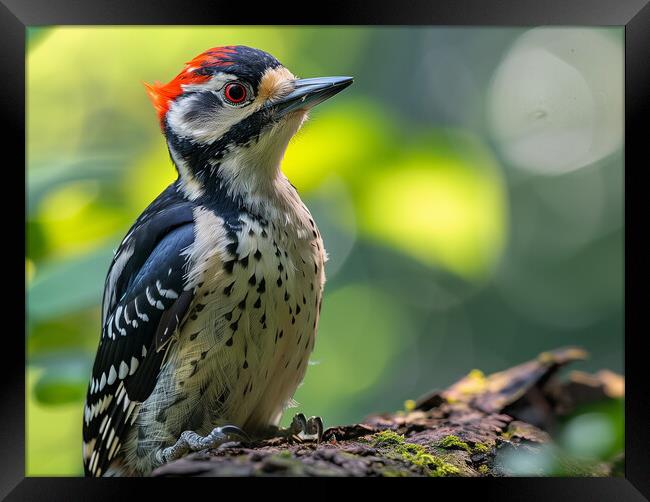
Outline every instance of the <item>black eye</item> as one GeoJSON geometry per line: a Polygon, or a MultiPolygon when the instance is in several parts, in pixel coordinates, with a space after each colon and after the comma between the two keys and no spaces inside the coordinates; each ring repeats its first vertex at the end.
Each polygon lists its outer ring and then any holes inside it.
{"type": "Polygon", "coordinates": [[[239,104],[245,101],[247,94],[247,90],[245,86],[240,83],[234,82],[226,85],[224,92],[224,96],[230,103],[235,104],[239,104]]]}

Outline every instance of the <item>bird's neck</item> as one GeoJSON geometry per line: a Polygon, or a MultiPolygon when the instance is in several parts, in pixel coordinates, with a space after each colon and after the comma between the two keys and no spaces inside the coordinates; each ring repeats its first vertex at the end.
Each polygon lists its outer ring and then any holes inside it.
{"type": "Polygon", "coordinates": [[[218,138],[208,143],[201,142],[199,138],[181,137],[168,123],[164,129],[170,153],[179,173],[179,186],[185,197],[191,200],[201,199],[205,203],[215,200],[229,200],[231,205],[236,205],[254,214],[264,215],[277,213],[281,219],[292,220],[295,212],[302,213],[297,207],[304,207],[294,188],[282,173],[280,166],[289,142],[307,118],[307,113],[303,111],[290,114],[278,122],[260,124],[252,132],[242,133],[240,127],[232,127],[218,138]]]}
{"type": "Polygon", "coordinates": [[[210,152],[209,148],[193,148],[190,154],[181,154],[172,142],[168,142],[170,154],[179,172],[178,187],[187,199],[209,206],[217,207],[231,211],[245,211],[266,219],[273,219],[300,224],[304,218],[302,211],[303,205],[295,189],[283,174],[280,167],[286,145],[267,145],[262,137],[255,145],[244,148],[236,148],[226,152],[210,152]]]}

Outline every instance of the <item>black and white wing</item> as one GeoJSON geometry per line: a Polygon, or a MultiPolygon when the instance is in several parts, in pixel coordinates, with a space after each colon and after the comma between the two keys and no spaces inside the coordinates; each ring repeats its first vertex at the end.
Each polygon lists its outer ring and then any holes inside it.
{"type": "Polygon", "coordinates": [[[139,406],[151,393],[155,386],[168,342],[176,329],[183,321],[193,297],[193,292],[185,289],[187,260],[183,252],[194,240],[192,206],[178,195],[175,185],[171,185],[145,211],[132,227],[116,253],[106,279],[102,309],[102,333],[87,393],[83,424],[84,466],[86,475],[97,476],[104,474],[120,449],[121,443],[137,415],[139,406]]]}

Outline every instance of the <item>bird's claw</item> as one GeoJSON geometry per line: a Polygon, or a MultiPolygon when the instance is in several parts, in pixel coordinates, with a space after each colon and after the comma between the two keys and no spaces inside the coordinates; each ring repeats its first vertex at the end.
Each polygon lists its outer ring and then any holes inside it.
{"type": "Polygon", "coordinates": [[[302,442],[301,434],[314,436],[315,434],[317,442],[321,442],[324,428],[322,418],[317,416],[313,416],[307,419],[303,413],[297,413],[293,418],[290,426],[284,430],[280,430],[280,435],[285,437],[290,440],[298,442],[302,442]]]}
{"type": "Polygon", "coordinates": [[[237,438],[242,440],[245,442],[250,442],[251,440],[248,434],[238,427],[233,425],[225,425],[227,426],[218,427],[212,430],[208,437],[215,437],[215,435],[225,435],[227,439],[233,438],[237,438]]]}
{"type": "Polygon", "coordinates": [[[187,431],[183,432],[175,444],[158,452],[158,459],[162,464],[179,458],[189,451],[195,452],[216,447],[232,439],[240,439],[250,443],[250,437],[242,430],[238,427],[233,425],[227,425],[214,428],[209,434],[204,437],[192,431],[187,431]]]}
{"type": "Polygon", "coordinates": [[[321,442],[323,437],[324,428],[323,419],[319,416],[312,416],[307,420],[307,424],[305,430],[305,434],[316,435],[317,438],[317,442],[321,442]]]}

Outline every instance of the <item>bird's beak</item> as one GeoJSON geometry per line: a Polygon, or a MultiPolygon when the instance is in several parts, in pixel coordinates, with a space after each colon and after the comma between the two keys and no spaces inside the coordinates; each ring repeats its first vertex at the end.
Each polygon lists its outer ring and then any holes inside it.
{"type": "Polygon", "coordinates": [[[297,110],[307,110],[333,96],[352,84],[354,78],[345,76],[338,76],[336,77],[326,77],[302,79],[298,79],[294,81],[294,89],[287,95],[269,104],[273,110],[276,117],[280,117],[297,110]]]}

